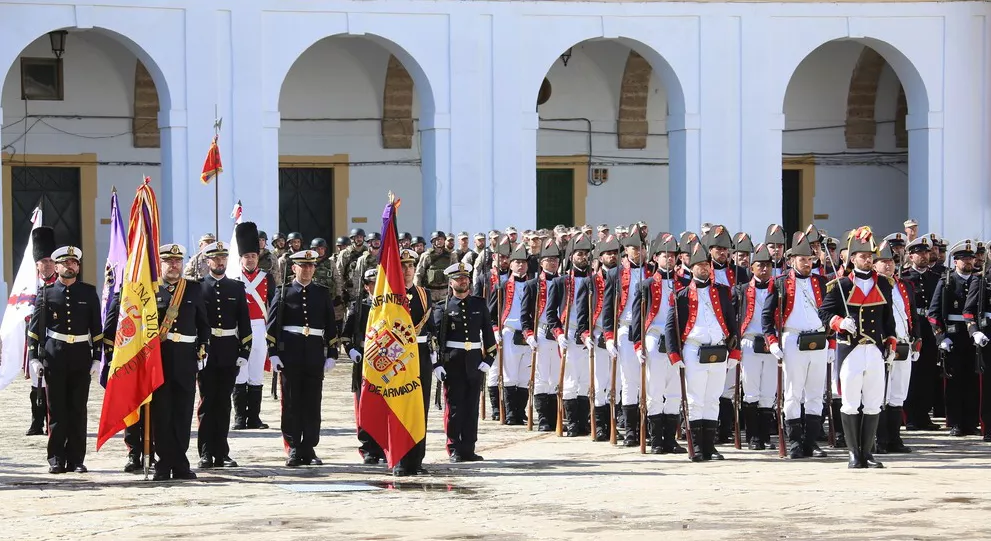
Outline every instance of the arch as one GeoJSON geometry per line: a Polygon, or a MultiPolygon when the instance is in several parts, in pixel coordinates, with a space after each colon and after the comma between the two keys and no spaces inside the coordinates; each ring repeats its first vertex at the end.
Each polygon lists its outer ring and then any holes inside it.
{"type": "Polygon", "coordinates": [[[272,70],[274,80],[279,81],[279,91],[269,98],[275,98],[270,110],[278,110],[279,99],[293,65],[308,51],[320,42],[326,39],[341,36],[361,37],[381,46],[390,53],[390,64],[393,57],[401,63],[402,67],[412,79],[414,88],[419,90],[418,96],[421,110],[421,116],[425,118],[432,117],[435,107],[435,95],[428,77],[421,64],[406,50],[395,42],[376,34],[369,33],[357,35],[341,32],[322,36],[312,41],[307,41],[292,48],[272,70]]]}
{"type": "Polygon", "coordinates": [[[403,65],[394,55],[390,55],[388,62],[383,94],[381,130],[382,134],[382,147],[388,149],[411,149],[414,129],[412,116],[415,87],[413,79],[403,65]]]}
{"type": "Polygon", "coordinates": [[[895,132],[895,144],[896,148],[907,148],[909,139],[906,125],[908,108],[903,84],[899,83],[898,93],[896,105],[895,124],[894,128],[895,132]]]}
{"type": "Polygon", "coordinates": [[[648,93],[652,69],[648,61],[631,49],[627,59],[620,90],[619,107],[617,123],[618,149],[644,149],[647,144],[648,123],[647,118],[648,93]]]}
{"type": "Polygon", "coordinates": [[[875,145],[875,138],[877,127],[875,113],[875,106],[877,99],[877,93],[882,71],[886,63],[885,59],[870,47],[865,46],[862,50],[850,78],[849,91],[847,98],[847,105],[845,127],[845,137],[847,149],[873,149],[875,145]]]}
{"type": "Polygon", "coordinates": [[[140,60],[135,61],[134,92],[132,110],[132,143],[135,148],[160,148],[161,141],[157,115],[160,109],[158,93],[153,80],[146,67],[140,60]]]}

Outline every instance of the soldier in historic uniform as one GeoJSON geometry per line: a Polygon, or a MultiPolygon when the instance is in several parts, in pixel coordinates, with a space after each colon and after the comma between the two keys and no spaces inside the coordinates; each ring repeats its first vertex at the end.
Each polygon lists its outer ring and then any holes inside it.
{"type": "MultiPolygon", "coordinates": [[[[45,226],[37,226],[31,232],[33,258],[36,270],[38,291],[52,284],[58,279],[55,263],[51,256],[56,247],[53,228],[45,226]]],[[[31,389],[29,396],[31,403],[31,424],[25,435],[29,436],[46,434],[46,422],[48,418],[48,410],[47,389],[42,381],[42,376],[39,372],[40,365],[27,363],[25,373],[31,381],[31,389]]],[[[26,362],[30,355],[23,360],[26,362]]],[[[26,319],[30,322],[30,315],[26,319]]]]}
{"type": "Polygon", "coordinates": [[[872,452],[884,396],[885,358],[893,354],[897,343],[894,316],[892,308],[892,284],[887,278],[879,277],[873,270],[873,255],[877,250],[871,229],[861,226],[850,233],[847,240],[848,254],[855,269],[848,275],[829,283],[819,313],[822,323],[837,333],[836,359],[842,392],[841,416],[850,457],[848,468],[882,468],[883,464],[874,459],[872,452]]]}
{"type": "Polygon", "coordinates": [[[608,272],[603,302],[603,325],[606,348],[611,358],[617,359],[621,383],[622,414],[626,421],[625,446],[632,447],[639,445],[639,424],[630,420],[638,418],[638,404],[640,392],[640,362],[632,343],[629,339],[633,313],[633,297],[640,283],[649,277],[645,264],[646,254],[638,230],[620,240],[626,256],[619,265],[608,272]]]}
{"type": "Polygon", "coordinates": [[[44,286],[38,293],[27,332],[27,345],[29,365],[35,374],[44,368],[45,386],[47,390],[49,429],[47,452],[50,473],[57,474],[68,472],[85,473],[87,411],[86,407],[91,379],[99,373],[103,341],[99,294],[94,286],[78,280],[82,251],[75,246],[64,246],[51,253],[58,279],[53,284],[44,286]]]}
{"type": "Polygon", "coordinates": [[[351,286],[351,290],[359,293],[359,296],[364,296],[363,282],[362,281],[364,274],[369,270],[378,268],[381,248],[382,244],[381,233],[374,231],[367,236],[365,244],[367,250],[353,263],[351,273],[355,282],[351,286]]]}
{"type": "MultiPolygon", "coordinates": [[[[163,382],[153,393],[151,408],[153,438],[152,455],[158,455],[158,461],[150,460],[155,470],[154,481],[196,479],[186,455],[190,439],[196,377],[199,363],[208,352],[210,329],[201,290],[196,283],[181,278],[185,248],[177,244],[166,244],[159,248],[162,282],[159,286],[156,298],[160,327],[163,382]]],[[[140,472],[142,465],[144,410],[140,422],[125,429],[124,439],[128,447],[128,460],[124,472],[140,472]]],[[[113,337],[116,332],[120,295],[116,295],[107,319],[104,336],[113,337]]],[[[112,356],[113,342],[105,346],[107,360],[112,356]]]]}
{"type": "MultiPolygon", "coordinates": [[[[523,291],[528,272],[528,256],[524,247],[520,244],[509,255],[499,255],[500,261],[504,259],[508,261],[508,273],[490,276],[488,286],[492,292],[487,299],[487,306],[493,326],[494,339],[502,347],[501,366],[495,368],[503,371],[503,399],[507,425],[522,425],[525,421],[524,411],[528,400],[528,388],[532,354],[523,337],[522,316],[522,303],[523,291]]],[[[494,394],[498,400],[498,374],[486,377],[490,403],[494,394]]],[[[509,236],[504,236],[497,250],[500,254],[504,254],[510,247],[509,236]]],[[[498,419],[498,401],[494,408],[494,419],[498,419]]]]}
{"type": "Polygon", "coordinates": [[[636,289],[633,302],[633,314],[630,337],[641,363],[646,366],[646,411],[650,437],[650,453],[655,454],[682,453],[688,452],[678,444],[675,437],[678,425],[681,400],[680,373],[670,362],[667,356],[668,350],[664,337],[666,323],[671,306],[671,300],[677,291],[684,287],[684,283],[677,280],[674,271],[678,250],[677,240],[672,233],[663,232],[651,243],[650,252],[656,271],[636,289]]]}
{"type": "Polygon", "coordinates": [[[752,275],[750,282],[733,287],[733,305],[739,320],[740,347],[742,356],[741,365],[742,406],[741,411],[747,431],[746,438],[750,450],[764,450],[775,425],[774,408],[777,391],[777,360],[770,352],[763,332],[762,319],[765,302],[771,292],[771,257],[766,245],[762,243],[755,248],[750,268],[752,275]]]}
{"type": "MultiPolygon", "coordinates": [[[[435,331],[429,295],[425,289],[414,284],[416,263],[418,259],[416,253],[410,249],[401,249],[400,257],[411,319],[417,334],[421,387],[424,405],[424,423],[426,424],[429,412],[432,381],[433,358],[435,354],[429,349],[434,341],[435,331]]],[[[407,454],[402,457],[393,471],[394,477],[427,474],[422,465],[426,450],[426,440],[424,436],[407,454]]]]}
{"type": "Polygon", "coordinates": [[[953,246],[949,252],[954,266],[946,270],[936,284],[927,315],[933,329],[942,362],[949,377],[945,381],[945,391],[944,395],[947,427],[951,427],[950,435],[958,437],[976,434],[979,410],[979,391],[978,378],[975,372],[975,343],[969,334],[963,312],[969,292],[973,283],[973,270],[976,242],[968,238],[953,246]]]}
{"type": "Polygon", "coordinates": [[[571,437],[588,435],[590,431],[589,423],[591,411],[588,394],[590,386],[590,368],[582,349],[582,342],[577,331],[578,310],[576,304],[579,290],[591,274],[589,256],[592,249],[591,238],[582,232],[569,241],[566,254],[572,263],[567,273],[551,281],[547,289],[547,306],[546,310],[548,326],[558,344],[564,364],[564,386],[559,390],[562,398],[566,424],[565,435],[571,437]]]}
{"type": "Polygon", "coordinates": [[[826,453],[819,448],[817,441],[822,425],[823,398],[825,389],[827,364],[832,362],[827,342],[827,330],[819,316],[819,309],[822,305],[827,283],[825,278],[812,272],[814,252],[805,233],[796,233],[791,251],[793,268],[774,280],[762,308],[762,330],[771,354],[784,364],[784,403],[783,412],[789,443],[789,458],[796,459],[806,457],[825,457],[826,453]]]}
{"type": "Polygon", "coordinates": [[[876,440],[876,453],[907,453],[912,450],[903,444],[900,433],[903,417],[903,405],[908,392],[912,369],[919,356],[921,345],[919,329],[921,319],[917,312],[915,302],[916,297],[911,283],[896,276],[896,253],[887,237],[879,246],[875,257],[874,270],[880,276],[888,278],[893,284],[891,299],[895,325],[895,336],[898,341],[896,354],[888,359],[889,370],[886,385],[886,397],[881,414],[876,440]]]}
{"type": "Polygon", "coordinates": [[[991,359],[991,344],[986,332],[991,314],[991,283],[988,279],[988,272],[985,270],[974,274],[963,311],[964,317],[967,323],[967,330],[979,352],[974,359],[974,373],[979,381],[980,425],[984,442],[991,442],[991,398],[984,397],[991,397],[991,377],[982,377],[987,363],[986,359],[991,359]]]}
{"type": "Polygon", "coordinates": [[[264,371],[267,354],[266,330],[268,301],[273,295],[278,283],[271,274],[262,269],[259,264],[261,259],[259,251],[250,247],[262,245],[258,241],[260,235],[254,222],[243,222],[235,226],[235,237],[238,243],[240,258],[241,274],[238,280],[244,284],[252,337],[251,348],[246,364],[241,366],[236,378],[233,394],[234,414],[233,430],[252,429],[267,429],[268,425],[260,420],[260,414],[264,377],[264,371]]]}
{"type": "Polygon", "coordinates": [[[203,361],[204,366],[199,375],[200,402],[197,412],[199,423],[197,446],[200,458],[199,468],[226,467],[236,467],[237,463],[230,458],[228,435],[231,421],[232,395],[239,372],[248,362],[252,348],[252,331],[245,284],[225,277],[229,251],[224,242],[216,242],[203,249],[211,273],[200,284],[211,332],[209,356],[203,361]]]}
{"type": "Polygon", "coordinates": [[[191,280],[200,280],[209,274],[209,268],[206,261],[206,257],[204,253],[205,248],[216,241],[216,236],[211,233],[206,233],[199,239],[198,250],[197,254],[190,259],[184,270],[184,277],[191,280]]]}
{"type": "Polygon", "coordinates": [[[431,235],[432,248],[421,255],[416,269],[415,284],[428,290],[431,297],[431,302],[437,302],[443,299],[447,290],[447,279],[444,274],[444,270],[458,261],[456,254],[447,249],[445,245],[447,237],[443,231],[434,231],[431,235]]]}
{"type": "Polygon", "coordinates": [[[665,338],[670,362],[675,369],[685,366],[689,424],[693,437],[694,461],[722,460],[723,456],[715,448],[718,424],[719,400],[724,388],[727,370],[735,368],[741,356],[736,318],[731,299],[732,292],[728,287],[712,281],[709,252],[700,244],[693,244],[687,265],[692,273],[692,282],[676,294],[673,309],[668,314],[665,329],[665,338]]]}
{"type": "MultiPolygon", "coordinates": [[[[473,275],[478,277],[473,279],[472,294],[484,299],[490,308],[490,316],[494,323],[500,321],[498,310],[493,311],[491,307],[502,301],[495,297],[506,282],[511,278],[510,263],[511,248],[507,237],[503,236],[501,243],[497,244],[494,253],[495,263],[486,273],[478,274],[477,269],[473,269],[473,275]]],[[[487,395],[490,402],[490,420],[499,420],[499,374],[504,370],[504,366],[500,365],[494,370],[488,372],[486,382],[487,395]]],[[[497,343],[502,338],[500,329],[494,329],[497,343]]]]}
{"type": "Polygon", "coordinates": [[[343,300],[344,288],[336,261],[337,257],[332,253],[325,239],[316,238],[311,241],[310,249],[316,251],[319,255],[313,280],[316,284],[324,286],[329,290],[335,306],[335,323],[340,331],[342,328],[347,308],[343,300]]]}
{"type": "MultiPolygon", "coordinates": [[[[362,277],[362,286],[364,294],[354,301],[348,310],[341,339],[353,364],[351,390],[354,395],[354,409],[356,424],[358,419],[359,403],[361,393],[365,334],[369,315],[372,307],[372,297],[378,272],[377,268],[366,269],[362,277]]],[[[386,459],[383,449],[365,429],[358,425],[356,435],[359,442],[358,453],[362,457],[364,465],[374,465],[386,459]]]]}
{"type": "Polygon", "coordinates": [[[470,295],[470,279],[472,268],[462,263],[456,263],[444,270],[449,279],[452,291],[449,298],[433,305],[433,319],[438,335],[437,342],[438,358],[433,370],[435,376],[443,385],[446,404],[445,413],[445,426],[447,437],[447,449],[451,462],[471,462],[484,460],[475,452],[481,388],[484,384],[484,374],[492,368],[497,347],[490,318],[483,299],[470,295]]]}
{"type": "Polygon", "coordinates": [[[731,249],[733,256],[732,261],[738,266],[744,269],[750,269],[750,259],[755,249],[750,235],[744,232],[740,232],[734,235],[731,249]]]}
{"type": "Polygon", "coordinates": [[[536,367],[534,371],[533,392],[533,401],[538,431],[551,431],[555,430],[557,415],[556,402],[554,396],[558,383],[560,366],[560,356],[557,342],[548,327],[547,305],[549,284],[558,277],[561,254],[553,239],[547,238],[539,254],[539,272],[524,284],[521,301],[521,322],[524,340],[536,354],[536,367]]]}
{"type": "Polygon", "coordinates": [[[772,259],[771,263],[772,273],[772,277],[776,277],[784,273],[787,268],[787,264],[784,258],[784,253],[786,240],[783,228],[777,224],[772,224],[768,226],[765,234],[764,243],[767,247],[772,259]]]}
{"type": "Polygon", "coordinates": [[[315,448],[319,441],[323,384],[324,374],[336,365],[338,341],[334,318],[333,301],[327,289],[312,282],[317,256],[315,251],[307,250],[292,254],[295,277],[293,283],[278,287],[270,302],[268,314],[268,331],[269,353],[272,369],[279,372],[283,398],[281,421],[281,430],[288,455],[285,466],[321,465],[322,461],[315,455],[315,448]]]}

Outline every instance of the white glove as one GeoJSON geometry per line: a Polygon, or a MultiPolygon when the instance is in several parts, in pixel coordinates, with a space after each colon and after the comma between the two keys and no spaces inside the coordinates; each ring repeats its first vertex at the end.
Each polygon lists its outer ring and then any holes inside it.
{"type": "Polygon", "coordinates": [[[595,347],[591,339],[591,337],[587,337],[583,340],[584,346],[585,344],[586,349],[591,350],[595,347]]]}
{"type": "Polygon", "coordinates": [[[769,347],[770,353],[779,361],[783,359],[783,351],[778,343],[772,343],[769,347]]]}
{"type": "Polygon", "coordinates": [[[435,352],[431,352],[430,355],[431,365],[432,365],[436,364],[437,360],[437,353],[435,352]]]}
{"type": "Polygon", "coordinates": [[[29,365],[32,371],[36,373],[40,372],[43,366],[40,360],[38,359],[32,359],[29,361],[29,365]]]}
{"type": "Polygon", "coordinates": [[[853,318],[847,317],[841,321],[839,327],[843,330],[847,332],[852,335],[856,335],[858,331],[856,322],[853,318]]]}
{"type": "Polygon", "coordinates": [[[983,347],[989,343],[989,339],[983,332],[978,331],[973,334],[973,338],[975,345],[979,347],[983,347]]]}
{"type": "Polygon", "coordinates": [[[198,363],[198,370],[201,371],[207,366],[208,356],[208,355],[203,357],[203,359],[199,360],[198,363]]]}
{"type": "Polygon", "coordinates": [[[531,349],[536,350],[538,346],[537,342],[534,336],[532,335],[526,337],[526,342],[529,346],[531,349]]]}
{"type": "Polygon", "coordinates": [[[496,332],[495,331],[494,336],[497,346],[501,347],[502,343],[502,333],[500,332],[496,332]]]}
{"type": "Polygon", "coordinates": [[[638,359],[641,365],[645,364],[647,359],[647,355],[645,350],[642,347],[640,350],[636,352],[637,356],[638,359]]]}
{"type": "Polygon", "coordinates": [[[355,363],[359,363],[362,357],[361,353],[357,350],[355,349],[351,349],[348,354],[350,359],[355,363]]]}
{"type": "Polygon", "coordinates": [[[618,351],[616,348],[615,341],[610,339],[611,340],[606,340],[606,348],[608,353],[610,357],[614,358],[618,357],[618,351]]]}
{"type": "Polygon", "coordinates": [[[948,352],[952,351],[953,346],[952,339],[946,338],[939,344],[939,349],[948,352]]]}
{"type": "Polygon", "coordinates": [[[100,369],[100,361],[94,361],[91,366],[90,372],[89,373],[91,377],[95,376],[99,373],[100,369]]]}
{"type": "Polygon", "coordinates": [[[827,347],[826,354],[826,360],[828,364],[830,364],[834,363],[836,355],[836,351],[834,349],[828,348],[827,347]]]}
{"type": "Polygon", "coordinates": [[[280,371],[283,367],[283,364],[281,360],[278,356],[270,356],[270,362],[272,373],[280,371]]]}
{"type": "Polygon", "coordinates": [[[324,371],[329,371],[331,370],[335,367],[336,363],[336,359],[330,357],[325,360],[324,371]]]}
{"type": "Polygon", "coordinates": [[[447,376],[446,371],[443,366],[437,366],[433,371],[435,377],[438,381],[443,382],[445,381],[447,376]]]}
{"type": "Polygon", "coordinates": [[[484,362],[481,362],[478,367],[478,370],[484,373],[486,373],[491,369],[490,365],[484,362]]]}
{"type": "Polygon", "coordinates": [[[238,367],[242,367],[247,364],[248,360],[244,358],[238,358],[236,361],[236,366],[238,367]]]}
{"type": "Polygon", "coordinates": [[[565,335],[562,334],[557,338],[557,342],[559,347],[562,351],[566,351],[568,348],[568,341],[565,335]]]}
{"type": "Polygon", "coordinates": [[[740,341],[740,349],[745,351],[750,350],[748,351],[753,351],[754,345],[754,340],[747,338],[742,338],[740,341]]]}
{"type": "Polygon", "coordinates": [[[672,368],[684,369],[685,366],[683,360],[679,360],[671,364],[672,368]]]}
{"type": "Polygon", "coordinates": [[[911,362],[915,362],[919,359],[920,355],[920,352],[916,351],[911,351],[909,355],[909,359],[911,362]]]}

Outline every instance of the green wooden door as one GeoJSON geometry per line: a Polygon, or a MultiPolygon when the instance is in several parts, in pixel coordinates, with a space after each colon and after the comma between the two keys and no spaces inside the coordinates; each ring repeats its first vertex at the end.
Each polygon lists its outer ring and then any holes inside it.
{"type": "Polygon", "coordinates": [[[574,171],[570,169],[537,169],[537,176],[536,197],[537,209],[536,224],[538,229],[543,228],[550,229],[559,224],[574,226],[574,171]]]}

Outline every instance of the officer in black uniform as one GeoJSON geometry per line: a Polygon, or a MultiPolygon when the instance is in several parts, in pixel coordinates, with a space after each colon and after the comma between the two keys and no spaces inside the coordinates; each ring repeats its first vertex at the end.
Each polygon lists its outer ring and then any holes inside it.
{"type": "MultiPolygon", "coordinates": [[[[416,252],[410,249],[403,249],[399,252],[409,304],[409,311],[417,336],[421,389],[423,393],[425,427],[428,417],[432,382],[433,354],[430,349],[431,340],[435,334],[429,293],[425,288],[414,285],[415,271],[418,258],[416,252]]],[[[396,477],[427,474],[422,465],[426,450],[425,436],[401,459],[392,472],[396,477]]]]}
{"type": "MultiPolygon", "coordinates": [[[[345,320],[342,341],[347,344],[348,355],[353,362],[351,391],[354,395],[355,416],[356,422],[358,417],[358,409],[362,385],[362,377],[365,333],[367,328],[367,322],[372,305],[372,295],[378,272],[377,267],[365,271],[362,277],[363,292],[360,297],[352,302],[345,320]]],[[[365,465],[373,465],[385,460],[385,455],[383,449],[362,427],[357,426],[357,438],[360,444],[358,450],[365,465]]]]}
{"type": "Polygon", "coordinates": [[[938,343],[935,338],[932,327],[925,319],[940,276],[931,270],[930,263],[931,242],[928,236],[921,236],[912,241],[906,246],[907,260],[901,276],[903,280],[911,284],[915,295],[914,304],[917,311],[916,316],[920,322],[918,326],[921,337],[921,347],[918,360],[913,363],[908,394],[905,402],[906,422],[906,430],[937,430],[941,427],[930,419],[930,413],[936,393],[942,393],[942,381],[939,376],[938,355],[937,351],[938,343]]]}
{"type": "Polygon", "coordinates": [[[991,397],[991,377],[983,377],[978,374],[983,374],[987,364],[991,358],[991,340],[987,336],[991,331],[987,329],[991,312],[991,283],[988,279],[987,266],[984,271],[977,272],[972,280],[963,312],[964,317],[967,322],[967,328],[976,348],[980,348],[980,356],[976,356],[973,360],[973,369],[981,387],[979,391],[980,414],[980,426],[983,432],[983,441],[991,443],[991,399],[981,399],[981,397],[991,397]]]}
{"type": "Polygon", "coordinates": [[[436,377],[443,385],[446,403],[445,424],[448,442],[447,449],[451,462],[470,462],[484,460],[475,451],[478,424],[480,395],[485,379],[484,374],[491,369],[497,347],[487,306],[482,298],[470,295],[471,264],[457,263],[445,269],[452,291],[446,300],[433,305],[433,318],[438,334],[437,342],[438,358],[433,370],[436,377]]]}
{"type": "Polygon", "coordinates": [[[281,427],[283,438],[288,451],[286,467],[296,467],[302,465],[322,465],[322,461],[315,455],[315,447],[319,442],[321,414],[322,386],[325,372],[333,369],[337,355],[337,333],[333,303],[329,289],[312,282],[318,253],[310,249],[294,253],[291,257],[295,276],[293,282],[277,289],[270,302],[268,328],[269,353],[272,370],[281,372],[282,404],[281,427]]]}
{"type": "Polygon", "coordinates": [[[49,473],[58,474],[70,471],[85,473],[87,413],[86,406],[91,378],[98,375],[103,343],[103,338],[99,296],[94,286],[77,280],[82,252],[78,247],[66,246],[54,251],[51,256],[55,263],[59,279],[39,292],[28,328],[28,349],[30,360],[36,370],[43,367],[47,389],[49,424],[48,455],[49,473]]]}
{"type": "Polygon", "coordinates": [[[202,361],[204,365],[199,374],[200,403],[197,413],[199,423],[197,444],[200,458],[199,468],[226,467],[236,467],[237,463],[230,458],[228,436],[231,419],[232,402],[231,398],[237,376],[242,366],[246,365],[252,347],[252,335],[249,312],[244,284],[226,277],[228,246],[222,242],[215,242],[203,249],[211,273],[199,283],[211,331],[209,356],[202,361]]]}

